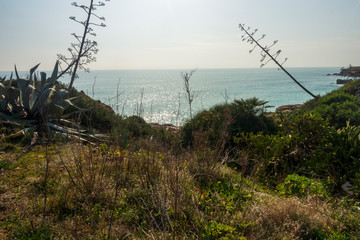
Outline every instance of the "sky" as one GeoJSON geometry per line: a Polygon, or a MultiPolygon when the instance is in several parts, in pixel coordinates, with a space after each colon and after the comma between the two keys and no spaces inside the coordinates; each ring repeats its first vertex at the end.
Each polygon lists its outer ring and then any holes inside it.
{"type": "MultiPolygon", "coordinates": [[[[238,27],[241,22],[252,29],[259,29],[258,36],[267,35],[260,43],[267,45],[276,40],[280,41],[273,47],[273,51],[282,50],[279,60],[289,58],[284,67],[346,67],[350,65],[360,65],[360,0],[208,0],[111,0],[103,7],[97,9],[96,13],[106,19],[107,28],[93,28],[98,35],[90,39],[98,41],[97,61],[87,66],[92,70],[139,69],[183,69],[206,68],[256,68],[260,66],[260,51],[249,52],[252,46],[241,40],[242,33],[238,27]]],[[[35,65],[41,63],[39,70],[51,70],[57,59],[57,53],[66,54],[71,43],[75,40],[70,34],[74,32],[81,34],[83,29],[76,23],[70,20],[70,15],[82,20],[86,17],[81,9],[71,6],[72,0],[0,0],[0,71],[11,71],[16,63],[19,70],[28,70],[35,65]]],[[[88,4],[89,0],[79,0],[77,4],[88,4]]],[[[266,67],[276,67],[272,62],[266,67]]]]}

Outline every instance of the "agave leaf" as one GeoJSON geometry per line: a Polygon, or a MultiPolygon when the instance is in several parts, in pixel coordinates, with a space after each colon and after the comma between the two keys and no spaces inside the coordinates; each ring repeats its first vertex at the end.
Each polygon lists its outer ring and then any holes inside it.
{"type": "Polygon", "coordinates": [[[4,83],[4,82],[6,78],[6,75],[4,78],[0,78],[0,82],[3,83],[4,83]]]}
{"type": "Polygon", "coordinates": [[[11,122],[9,123],[14,123],[22,125],[31,126],[36,122],[34,120],[30,120],[22,119],[17,116],[13,115],[14,116],[9,116],[2,113],[0,113],[0,118],[4,120],[11,122]]]}
{"type": "Polygon", "coordinates": [[[9,79],[10,80],[12,80],[13,74],[13,73],[12,71],[9,79]]]}
{"type": "Polygon", "coordinates": [[[81,111],[87,111],[91,109],[91,108],[84,109],[79,107],[74,104],[73,104],[71,100],[75,98],[70,98],[68,99],[63,100],[68,103],[70,105],[76,108],[81,111]]]}
{"type": "Polygon", "coordinates": [[[29,80],[25,79],[18,79],[18,84],[20,91],[25,92],[27,87],[29,83],[29,80]]]}
{"type": "Polygon", "coordinates": [[[33,87],[36,88],[37,86],[37,78],[36,73],[34,76],[33,87]]]}
{"type": "Polygon", "coordinates": [[[68,107],[69,105],[64,99],[65,95],[66,97],[67,91],[63,89],[59,90],[58,90],[56,95],[53,98],[49,105],[50,107],[50,108],[55,105],[60,105],[63,109],[64,107],[64,109],[68,107]]]}
{"type": "Polygon", "coordinates": [[[40,73],[41,77],[41,89],[43,89],[44,84],[45,86],[46,80],[46,73],[44,72],[42,72],[40,73]]]}
{"type": "Polygon", "coordinates": [[[8,88],[10,88],[12,84],[13,80],[12,82],[12,79],[10,79],[8,84],[8,88]]]}
{"type": "Polygon", "coordinates": [[[49,98],[53,93],[54,91],[55,93],[55,89],[53,88],[47,88],[49,89],[45,89],[41,94],[39,98],[39,105],[42,106],[40,105],[45,105],[47,102],[49,98]]]}
{"type": "Polygon", "coordinates": [[[32,68],[30,70],[30,80],[32,80],[32,76],[33,74],[36,70],[40,64],[41,63],[38,64],[32,68]]]}
{"type": "Polygon", "coordinates": [[[50,82],[53,86],[54,85],[57,79],[58,71],[58,66],[59,62],[57,60],[53,71],[51,77],[50,82]]]}
{"type": "Polygon", "coordinates": [[[18,73],[16,65],[15,66],[15,73],[18,80],[20,78],[18,73]]]}
{"type": "MultiPolygon", "coordinates": [[[[68,126],[70,127],[71,125],[73,129],[74,128],[78,130],[82,128],[81,127],[73,122],[74,121],[70,121],[62,118],[58,120],[63,126],[69,125],[68,126]]],[[[84,130],[79,130],[82,131],[84,130]]]]}
{"type": "Polygon", "coordinates": [[[88,142],[92,143],[89,139],[90,139],[94,141],[100,141],[100,139],[96,138],[96,137],[83,132],[83,131],[75,129],[68,127],[62,126],[49,122],[48,125],[50,128],[59,132],[64,133],[70,136],[78,138],[79,140],[88,142]],[[87,137],[88,139],[86,139],[87,137]]]}
{"type": "Polygon", "coordinates": [[[75,129],[68,127],[66,127],[54,124],[50,122],[49,121],[48,126],[60,132],[74,134],[78,135],[79,133],[81,134],[80,132],[75,129]]]}
{"type": "Polygon", "coordinates": [[[28,86],[24,94],[23,95],[23,100],[24,108],[28,110],[30,110],[30,97],[34,91],[35,89],[32,85],[28,85],[28,86]]]}
{"type": "Polygon", "coordinates": [[[14,88],[9,88],[6,92],[5,100],[6,98],[7,100],[11,105],[15,105],[15,101],[17,100],[17,95],[14,88]]]}
{"type": "Polygon", "coordinates": [[[36,94],[40,95],[41,96],[36,96],[37,98],[32,104],[32,106],[30,110],[31,113],[33,114],[41,107],[46,105],[49,98],[55,90],[56,89],[50,88],[48,89],[46,89],[46,90],[36,94]]]}
{"type": "Polygon", "coordinates": [[[35,111],[34,107],[36,103],[36,102],[38,99],[39,91],[36,89],[34,89],[34,91],[32,93],[30,101],[30,105],[29,108],[31,113],[34,113],[34,109],[35,111]]]}
{"type": "Polygon", "coordinates": [[[5,111],[6,110],[7,102],[6,100],[1,100],[0,103],[0,111],[5,111]]]}
{"type": "Polygon", "coordinates": [[[64,89],[61,89],[57,91],[59,97],[64,98],[68,92],[68,91],[64,89]]]}
{"type": "Polygon", "coordinates": [[[24,106],[24,100],[25,92],[26,92],[29,81],[26,79],[18,79],[18,84],[20,92],[20,102],[19,102],[21,106],[24,106]]]}
{"type": "Polygon", "coordinates": [[[2,93],[4,89],[6,89],[5,85],[1,82],[0,83],[0,99],[2,97],[2,93]]]}

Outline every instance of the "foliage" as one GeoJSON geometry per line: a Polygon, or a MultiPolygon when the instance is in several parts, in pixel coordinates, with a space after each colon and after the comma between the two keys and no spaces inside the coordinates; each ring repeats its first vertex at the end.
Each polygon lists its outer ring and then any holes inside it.
{"type": "Polygon", "coordinates": [[[69,117],[79,123],[80,125],[92,130],[96,130],[101,132],[108,133],[113,129],[115,123],[121,121],[121,117],[116,115],[114,111],[108,106],[104,104],[99,101],[94,100],[88,96],[82,91],[78,91],[74,88],[72,88],[69,94],[70,97],[74,99],[73,102],[78,108],[83,109],[83,111],[76,111],[76,108],[71,106],[63,113],[69,115],[69,117]]]}
{"type": "Polygon", "coordinates": [[[360,170],[360,126],[350,126],[349,121],[347,126],[338,130],[331,128],[325,134],[314,153],[314,155],[308,163],[307,166],[311,171],[324,178],[330,178],[330,181],[333,185],[331,190],[337,192],[341,190],[340,186],[351,179],[355,177],[360,170]]]}
{"type": "Polygon", "coordinates": [[[228,104],[217,105],[209,109],[198,113],[190,120],[185,123],[181,130],[181,137],[183,146],[189,146],[193,145],[196,138],[198,136],[204,135],[205,141],[208,145],[213,147],[218,145],[223,141],[225,146],[229,147],[234,145],[233,141],[233,137],[237,137],[241,136],[242,132],[253,132],[255,133],[260,132],[271,133],[276,130],[276,125],[272,119],[265,116],[266,102],[255,98],[252,98],[244,100],[236,100],[232,103],[228,104]]]}
{"type": "Polygon", "coordinates": [[[293,116],[292,115],[282,116],[278,133],[271,135],[262,133],[254,134],[253,133],[243,134],[239,137],[235,137],[235,142],[241,145],[247,153],[250,163],[247,165],[252,169],[244,169],[242,171],[251,172],[264,183],[270,185],[275,185],[282,181],[286,176],[292,173],[303,169],[304,163],[310,159],[324,133],[328,128],[327,123],[321,118],[309,113],[293,116]]]}
{"type": "Polygon", "coordinates": [[[30,226],[17,226],[17,229],[15,233],[14,232],[14,237],[15,239],[24,240],[47,240],[54,239],[54,234],[46,227],[34,228],[34,226],[32,225],[30,226]]]}
{"type": "Polygon", "coordinates": [[[360,125],[360,101],[359,97],[360,89],[360,79],[351,82],[339,89],[333,91],[320,98],[306,102],[303,108],[302,112],[306,111],[310,111],[321,116],[325,119],[328,119],[331,125],[337,128],[341,128],[346,126],[346,122],[349,121],[353,125],[360,125]]]}
{"type": "Polygon", "coordinates": [[[238,233],[236,228],[231,226],[222,224],[215,221],[207,222],[204,226],[200,226],[203,228],[202,239],[212,240],[219,239],[229,239],[246,240],[247,238],[238,233]]]}
{"type": "Polygon", "coordinates": [[[132,116],[125,119],[124,120],[122,124],[122,126],[125,130],[128,136],[132,138],[137,138],[146,136],[150,135],[151,131],[151,126],[144,121],[141,117],[136,116],[132,116]]]}
{"type": "Polygon", "coordinates": [[[326,194],[325,188],[322,185],[322,184],[312,179],[310,179],[304,176],[300,176],[296,174],[292,174],[287,176],[283,182],[276,187],[276,188],[280,195],[284,195],[287,197],[291,197],[295,196],[300,197],[306,197],[310,195],[316,195],[320,196],[326,194]]]}

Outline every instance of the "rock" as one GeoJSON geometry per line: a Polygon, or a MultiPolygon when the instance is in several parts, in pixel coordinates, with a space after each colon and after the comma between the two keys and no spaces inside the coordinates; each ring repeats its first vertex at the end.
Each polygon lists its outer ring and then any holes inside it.
{"type": "Polygon", "coordinates": [[[167,131],[176,133],[180,131],[179,130],[180,128],[172,124],[166,124],[152,123],[148,123],[153,127],[159,127],[163,128],[167,131]]]}
{"type": "Polygon", "coordinates": [[[339,74],[335,73],[334,75],[340,76],[355,77],[360,77],[360,66],[351,66],[348,68],[342,68],[339,74]]]}
{"type": "Polygon", "coordinates": [[[353,195],[354,194],[353,191],[350,190],[354,187],[351,183],[347,182],[345,182],[342,186],[341,184],[342,189],[348,193],[349,195],[353,195]]]}
{"type": "Polygon", "coordinates": [[[352,81],[352,79],[337,79],[336,82],[336,84],[346,84],[352,81]]]}
{"type": "Polygon", "coordinates": [[[290,104],[288,105],[284,105],[277,108],[276,109],[275,111],[276,113],[279,112],[285,113],[300,109],[303,105],[304,104],[290,104]]]}

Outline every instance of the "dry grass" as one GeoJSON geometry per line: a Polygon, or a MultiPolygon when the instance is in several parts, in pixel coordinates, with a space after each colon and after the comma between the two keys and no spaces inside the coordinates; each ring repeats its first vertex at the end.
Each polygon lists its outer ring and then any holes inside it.
{"type": "Polygon", "coordinates": [[[45,183],[44,175],[46,164],[44,147],[38,147],[27,152],[14,155],[9,159],[10,165],[1,169],[0,216],[0,239],[15,238],[27,234],[33,236],[38,233],[49,233],[53,238],[74,239],[216,239],[224,237],[231,239],[284,239],[300,239],[311,235],[315,229],[337,229],[340,224],[332,218],[332,206],[320,199],[309,198],[301,200],[297,198],[284,199],[263,191],[254,183],[245,178],[238,172],[222,164],[217,151],[206,148],[190,151],[180,151],[176,149],[163,148],[157,143],[146,142],[138,149],[129,145],[125,150],[115,146],[86,146],[79,144],[69,144],[50,148],[50,158],[48,176],[45,183]],[[47,192],[47,201],[44,209],[44,191],[45,187],[47,192]]]}
{"type": "Polygon", "coordinates": [[[325,230],[330,228],[332,229],[337,228],[339,223],[333,219],[330,205],[314,198],[309,198],[301,200],[295,197],[285,199],[273,196],[266,196],[262,195],[257,202],[244,212],[244,221],[252,223],[250,228],[247,229],[248,239],[311,239],[314,229],[321,229],[325,230]]]}

